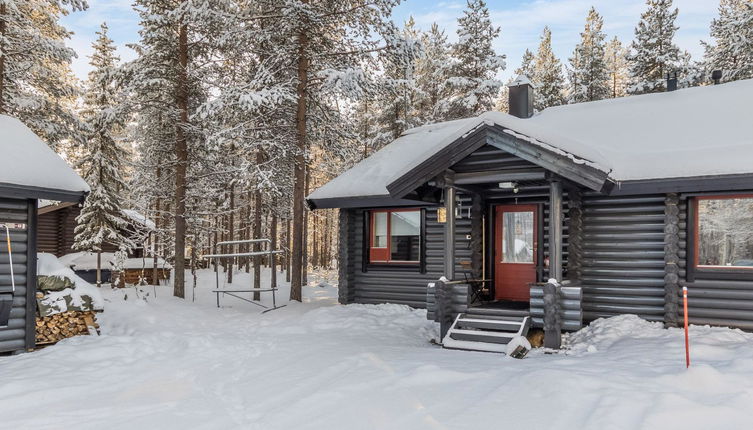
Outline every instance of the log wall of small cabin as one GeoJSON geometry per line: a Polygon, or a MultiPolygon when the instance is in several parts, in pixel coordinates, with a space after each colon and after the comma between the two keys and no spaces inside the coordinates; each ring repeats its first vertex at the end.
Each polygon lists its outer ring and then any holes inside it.
{"type": "MultiPolygon", "coordinates": [[[[38,238],[37,242],[38,252],[51,253],[58,257],[78,251],[73,249],[73,244],[75,240],[75,228],[77,224],[76,219],[80,213],[80,207],[73,205],[38,215],[38,238]]],[[[102,247],[103,252],[117,252],[118,248],[105,242],[102,247]]],[[[139,257],[139,254],[135,254],[131,257],[139,257]]]]}
{"type": "Polygon", "coordinates": [[[36,200],[10,199],[0,198],[0,224],[19,225],[25,225],[25,228],[10,228],[12,258],[13,278],[15,282],[15,294],[11,280],[11,269],[9,257],[5,244],[6,236],[4,226],[0,235],[3,244],[0,248],[0,293],[7,294],[12,294],[12,307],[10,313],[10,318],[6,327],[0,327],[0,352],[20,351],[34,347],[36,271],[35,240],[35,222],[36,200]]]}

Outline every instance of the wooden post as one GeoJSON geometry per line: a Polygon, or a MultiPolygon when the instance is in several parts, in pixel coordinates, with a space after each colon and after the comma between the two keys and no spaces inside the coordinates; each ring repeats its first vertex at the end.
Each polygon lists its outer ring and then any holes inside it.
{"type": "Polygon", "coordinates": [[[665,199],[664,226],[664,261],[665,265],[664,270],[664,323],[666,327],[678,327],[679,304],[678,302],[680,291],[680,269],[679,265],[680,259],[680,242],[679,235],[680,231],[679,222],[679,199],[678,195],[674,193],[669,193],[665,199]]]}
{"type": "Polygon", "coordinates": [[[583,254],[583,232],[582,209],[582,200],[580,192],[574,189],[568,189],[568,216],[569,220],[568,241],[568,260],[567,264],[568,270],[568,279],[575,282],[581,280],[581,274],[583,254]]]}
{"type": "Polygon", "coordinates": [[[558,291],[558,285],[548,281],[543,287],[544,295],[544,348],[559,349],[561,346],[561,327],[558,291]]]}
{"type": "Polygon", "coordinates": [[[549,230],[549,277],[557,280],[558,282],[562,281],[562,222],[562,186],[560,182],[552,181],[550,184],[550,207],[549,230]]]}
{"type": "Polygon", "coordinates": [[[444,264],[444,275],[447,280],[452,281],[455,277],[455,227],[456,191],[452,183],[451,177],[445,177],[445,185],[444,190],[446,218],[444,232],[444,251],[445,255],[444,264]]]}

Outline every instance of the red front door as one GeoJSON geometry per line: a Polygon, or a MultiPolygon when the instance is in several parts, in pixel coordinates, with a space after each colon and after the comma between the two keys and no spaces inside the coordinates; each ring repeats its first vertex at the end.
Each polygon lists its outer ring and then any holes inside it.
{"type": "Polygon", "coordinates": [[[496,207],[495,218],[495,300],[529,301],[530,297],[529,284],[536,281],[536,264],[538,243],[537,212],[537,205],[503,205],[496,207]]]}

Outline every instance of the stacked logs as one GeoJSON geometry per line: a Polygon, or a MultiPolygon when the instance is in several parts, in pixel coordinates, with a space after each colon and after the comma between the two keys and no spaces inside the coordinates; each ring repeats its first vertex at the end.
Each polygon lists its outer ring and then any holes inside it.
{"type": "Polygon", "coordinates": [[[44,317],[37,317],[36,322],[36,342],[38,345],[55,343],[63,339],[77,335],[90,334],[90,330],[96,333],[99,327],[96,321],[95,315],[93,311],[69,311],[44,317]]]}

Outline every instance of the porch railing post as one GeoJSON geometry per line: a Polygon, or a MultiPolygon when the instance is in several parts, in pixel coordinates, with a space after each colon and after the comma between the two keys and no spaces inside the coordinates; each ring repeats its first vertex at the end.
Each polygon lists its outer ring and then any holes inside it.
{"type": "Polygon", "coordinates": [[[444,254],[445,252],[444,267],[444,274],[447,279],[451,281],[455,278],[455,229],[456,191],[450,178],[447,177],[444,192],[446,217],[445,221],[444,254]]]}
{"type": "Polygon", "coordinates": [[[557,282],[562,282],[563,271],[562,266],[562,183],[553,180],[550,184],[550,204],[549,231],[550,235],[549,240],[549,277],[557,280],[557,282]]]}

